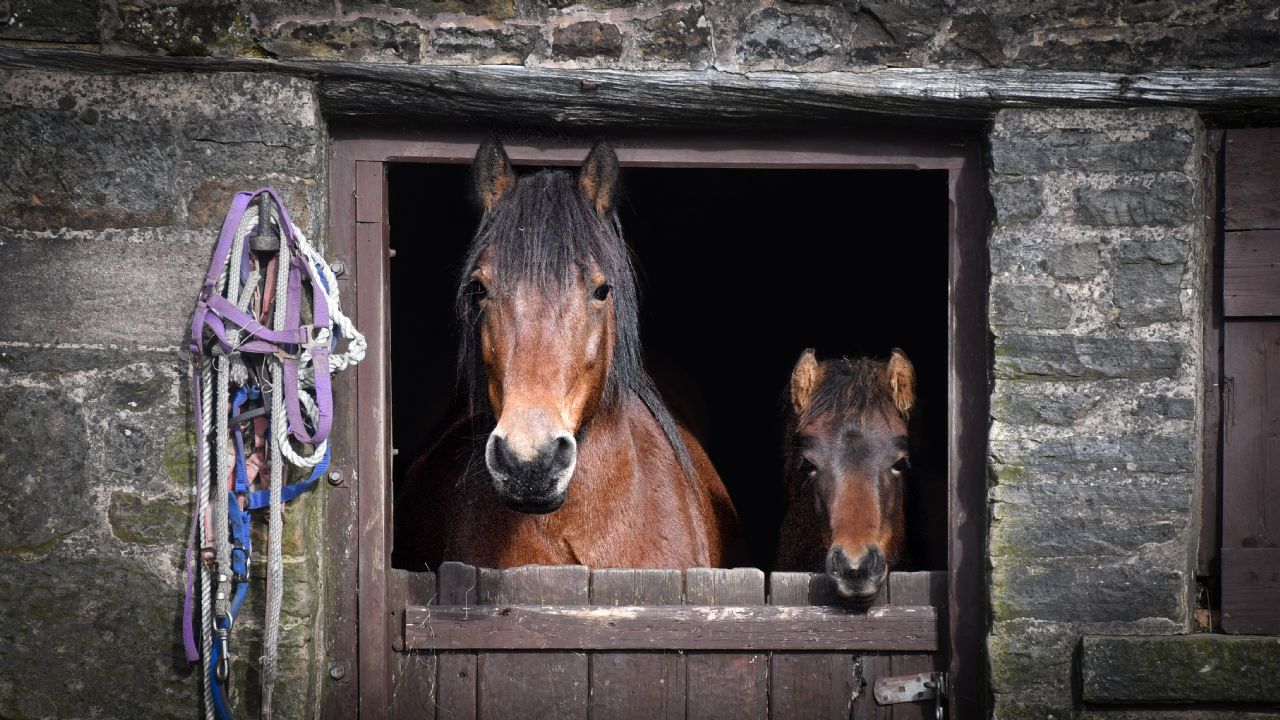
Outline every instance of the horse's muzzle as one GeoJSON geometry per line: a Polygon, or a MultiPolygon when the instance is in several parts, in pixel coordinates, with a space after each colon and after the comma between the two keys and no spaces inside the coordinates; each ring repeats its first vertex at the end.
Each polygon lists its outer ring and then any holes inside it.
{"type": "Polygon", "coordinates": [[[567,496],[568,484],[576,464],[576,440],[567,433],[559,433],[527,458],[514,451],[505,438],[496,429],[490,436],[486,448],[486,462],[499,497],[510,508],[522,513],[541,514],[553,512],[561,507],[567,496]]]}
{"type": "Polygon", "coordinates": [[[835,546],[830,549],[825,564],[827,573],[835,583],[837,591],[842,597],[858,601],[869,601],[880,591],[887,573],[887,560],[878,545],[869,545],[859,557],[852,559],[842,546],[835,546]]]}

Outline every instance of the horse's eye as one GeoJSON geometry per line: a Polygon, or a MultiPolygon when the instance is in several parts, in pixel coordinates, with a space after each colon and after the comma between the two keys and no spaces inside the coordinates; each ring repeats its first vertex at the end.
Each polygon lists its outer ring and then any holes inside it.
{"type": "Polygon", "coordinates": [[[603,283],[594,290],[592,296],[595,301],[603,301],[607,299],[611,291],[612,287],[609,283],[603,283]]]}
{"type": "Polygon", "coordinates": [[[892,471],[897,474],[901,474],[909,471],[911,466],[910,464],[909,457],[903,456],[890,467],[892,471]]]}
{"type": "Polygon", "coordinates": [[[816,478],[819,471],[817,466],[806,458],[801,458],[798,464],[798,471],[805,480],[810,481],[816,478]]]}
{"type": "Polygon", "coordinates": [[[479,301],[488,297],[488,290],[484,283],[477,279],[473,279],[468,284],[465,290],[465,294],[473,301],[479,301]]]}

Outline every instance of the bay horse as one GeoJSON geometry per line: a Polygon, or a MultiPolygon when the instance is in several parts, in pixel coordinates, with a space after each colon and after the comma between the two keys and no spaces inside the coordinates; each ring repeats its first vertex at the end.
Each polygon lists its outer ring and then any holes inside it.
{"type": "Polygon", "coordinates": [[[818,360],[812,348],[803,352],[791,373],[784,451],[788,506],[782,525],[777,569],[826,572],[840,596],[858,602],[870,601],[881,589],[889,570],[899,559],[904,540],[904,482],[910,467],[908,448],[908,418],[915,401],[914,369],[904,353],[895,348],[887,361],[864,357],[818,360]]]}
{"type": "Polygon", "coordinates": [[[409,469],[397,542],[411,568],[453,560],[496,569],[529,564],[582,564],[594,567],[680,568],[723,565],[738,558],[738,519],[722,481],[697,440],[674,421],[642,364],[636,279],[614,204],[619,171],[616,153],[606,144],[596,143],[578,174],[550,169],[517,177],[500,142],[491,140],[481,144],[473,164],[474,182],[484,213],[466,255],[455,302],[460,328],[459,371],[470,409],[409,469]]]}

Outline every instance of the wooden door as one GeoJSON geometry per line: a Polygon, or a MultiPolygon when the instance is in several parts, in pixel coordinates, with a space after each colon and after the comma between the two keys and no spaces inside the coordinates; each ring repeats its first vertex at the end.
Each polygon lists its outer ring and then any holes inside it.
{"type": "Polygon", "coordinates": [[[775,573],[767,579],[758,569],[590,570],[582,566],[526,567],[498,571],[447,562],[436,575],[393,570],[391,582],[396,654],[392,667],[389,714],[394,717],[479,719],[509,717],[657,718],[864,719],[914,720],[934,716],[932,699],[881,706],[872,693],[878,679],[945,671],[938,621],[945,613],[945,572],[893,573],[873,607],[855,611],[838,604],[823,575],[775,573]]]}

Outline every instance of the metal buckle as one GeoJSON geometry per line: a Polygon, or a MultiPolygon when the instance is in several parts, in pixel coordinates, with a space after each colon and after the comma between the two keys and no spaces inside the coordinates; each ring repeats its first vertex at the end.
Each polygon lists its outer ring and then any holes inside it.
{"type": "Polygon", "coordinates": [[[326,326],[306,325],[302,325],[299,329],[307,339],[302,343],[302,347],[310,350],[319,349],[329,349],[332,338],[330,328],[326,326]]]}

